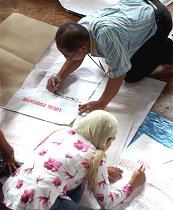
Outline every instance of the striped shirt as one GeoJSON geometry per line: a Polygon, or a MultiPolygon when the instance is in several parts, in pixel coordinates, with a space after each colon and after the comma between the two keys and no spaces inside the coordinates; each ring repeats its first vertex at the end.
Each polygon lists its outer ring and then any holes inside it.
{"type": "Polygon", "coordinates": [[[148,39],[154,35],[157,29],[157,25],[155,20],[155,16],[153,7],[142,0],[121,0],[117,4],[109,6],[109,7],[95,11],[94,13],[85,17],[81,19],[78,23],[86,27],[89,32],[90,36],[90,55],[98,57],[104,57],[109,69],[106,69],[106,74],[111,78],[116,78],[121,76],[130,70],[131,66],[130,60],[134,54],[148,39]]]}

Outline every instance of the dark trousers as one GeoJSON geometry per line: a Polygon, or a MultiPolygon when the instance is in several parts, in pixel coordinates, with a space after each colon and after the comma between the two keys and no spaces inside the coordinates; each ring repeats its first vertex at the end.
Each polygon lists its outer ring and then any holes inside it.
{"type": "Polygon", "coordinates": [[[54,204],[51,208],[50,210],[95,210],[91,208],[86,206],[80,205],[79,203],[83,194],[84,190],[84,186],[82,185],[79,186],[73,190],[67,192],[67,196],[68,196],[72,199],[70,200],[64,199],[60,197],[57,198],[54,204]]]}
{"type": "Polygon", "coordinates": [[[154,4],[155,17],[158,28],[154,36],[153,36],[147,41],[144,44],[133,56],[131,60],[132,67],[129,72],[126,73],[125,81],[131,83],[136,82],[142,79],[147,76],[148,76],[161,64],[172,57],[173,55],[173,42],[171,39],[167,38],[172,28],[172,18],[170,13],[166,7],[160,2],[157,0],[144,0],[149,4],[154,4]]]}

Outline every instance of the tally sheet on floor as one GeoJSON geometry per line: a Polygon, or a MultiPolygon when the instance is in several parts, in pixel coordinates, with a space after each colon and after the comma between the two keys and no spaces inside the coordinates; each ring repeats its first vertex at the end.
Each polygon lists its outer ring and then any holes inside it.
{"type": "MultiPolygon", "coordinates": [[[[91,13],[95,10],[104,8],[109,6],[113,4],[115,4],[119,1],[122,1],[120,0],[96,0],[92,1],[84,0],[77,1],[79,0],[59,0],[59,1],[66,10],[74,14],[81,16],[83,16],[87,15],[91,13]]],[[[172,3],[172,0],[160,0],[160,2],[161,2],[166,6],[172,3]]]]}
{"type": "MultiPolygon", "coordinates": [[[[55,54],[55,59],[53,65],[48,69],[43,66],[39,67],[35,66],[35,68],[31,71],[20,90],[16,92],[12,98],[9,101],[5,107],[7,109],[15,111],[44,120],[55,123],[60,124],[66,124],[68,125],[74,121],[77,115],[78,109],[79,104],[89,101],[88,100],[91,96],[104,76],[97,66],[98,65],[93,65],[93,61],[89,57],[85,59],[82,65],[79,69],[81,73],[76,72],[65,79],[65,80],[59,92],[58,91],[58,96],[51,93],[46,88],[47,81],[51,76],[56,74],[65,61],[65,58],[57,51],[55,54]]],[[[56,52],[55,42],[52,46],[56,52]]],[[[49,55],[43,59],[49,60],[49,55]]]]}
{"type": "MultiPolygon", "coordinates": [[[[112,188],[117,188],[124,184],[128,182],[134,170],[140,167],[140,165],[144,165],[146,168],[146,175],[147,179],[145,185],[139,188],[134,191],[132,197],[122,204],[120,204],[115,208],[110,210],[147,210],[145,209],[152,210],[172,210],[173,202],[173,173],[172,175],[173,167],[173,123],[165,118],[153,112],[149,112],[143,123],[142,123],[128,148],[124,150],[122,154],[118,165],[123,171],[123,178],[112,186],[112,188]]],[[[91,193],[90,195],[86,188],[85,192],[81,202],[82,203],[94,208],[99,209],[99,205],[98,204],[91,193]]]]}
{"type": "MultiPolygon", "coordinates": [[[[134,191],[131,197],[124,202],[111,210],[150,210],[172,210],[173,202],[173,173],[172,175],[173,167],[173,150],[164,146],[151,138],[145,134],[142,134],[138,139],[125,150],[121,157],[120,162],[118,166],[123,170],[123,178],[119,181],[111,186],[112,189],[117,189],[126,184],[130,179],[133,173],[133,171],[140,167],[142,164],[146,167],[146,171],[145,171],[147,179],[145,185],[138,188],[134,191]]],[[[82,203],[90,207],[95,209],[99,209],[100,207],[94,198],[92,194],[89,194],[87,190],[86,190],[81,202],[82,203]]]]}

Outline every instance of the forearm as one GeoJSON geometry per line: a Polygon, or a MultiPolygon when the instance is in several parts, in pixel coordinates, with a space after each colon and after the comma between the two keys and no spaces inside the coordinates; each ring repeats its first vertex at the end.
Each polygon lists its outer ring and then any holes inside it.
{"type": "Polygon", "coordinates": [[[109,78],[105,89],[99,100],[100,104],[101,103],[105,108],[109,102],[115,97],[119,90],[121,86],[124,79],[125,75],[120,76],[122,77],[111,79],[113,78],[109,78]]]}
{"type": "Polygon", "coordinates": [[[2,131],[0,129],[0,149],[4,154],[9,155],[12,153],[13,153],[13,149],[7,141],[2,131]]]}
{"type": "Polygon", "coordinates": [[[83,59],[81,60],[70,60],[72,61],[66,60],[66,61],[57,75],[61,77],[62,79],[66,77],[73,72],[82,64],[83,60],[83,59]]]}

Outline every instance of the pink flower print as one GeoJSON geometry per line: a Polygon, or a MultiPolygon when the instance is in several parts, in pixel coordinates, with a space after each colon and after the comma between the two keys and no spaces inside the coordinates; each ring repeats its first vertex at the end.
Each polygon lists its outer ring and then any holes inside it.
{"type": "Polygon", "coordinates": [[[97,194],[97,199],[102,202],[104,201],[104,195],[102,194],[97,194]]]}
{"type": "Polygon", "coordinates": [[[74,142],[74,147],[78,149],[78,150],[82,150],[82,152],[87,152],[89,147],[89,145],[88,145],[83,142],[79,140],[75,143],[74,142]]]}
{"type": "Polygon", "coordinates": [[[27,202],[30,203],[33,201],[33,198],[35,191],[34,189],[28,190],[25,189],[23,194],[22,195],[20,200],[22,201],[20,202],[27,203],[27,202]]]}
{"type": "Polygon", "coordinates": [[[15,196],[12,196],[11,203],[12,204],[7,205],[7,208],[12,209],[12,206],[14,202],[13,203],[14,197],[15,196]]]}
{"type": "Polygon", "coordinates": [[[53,144],[57,146],[60,146],[58,145],[62,144],[62,142],[58,142],[56,141],[54,142],[50,142],[53,144]]]}
{"type": "Polygon", "coordinates": [[[7,205],[7,208],[11,209],[12,207],[12,205],[13,203],[9,205],[7,205]]]}
{"type": "Polygon", "coordinates": [[[81,181],[77,180],[79,181],[75,181],[76,186],[77,185],[80,185],[81,183],[81,181]]]}
{"type": "Polygon", "coordinates": [[[117,198],[120,196],[114,192],[110,192],[109,198],[113,201],[115,196],[117,198]]]}
{"type": "Polygon", "coordinates": [[[123,188],[122,191],[126,194],[126,198],[130,196],[132,192],[132,189],[130,185],[126,184],[123,188]]]}
{"type": "Polygon", "coordinates": [[[19,180],[17,183],[16,188],[19,189],[21,188],[23,184],[23,180],[19,180]]]}
{"type": "Polygon", "coordinates": [[[34,170],[34,164],[32,168],[26,168],[24,171],[24,173],[28,173],[26,174],[32,173],[33,168],[34,170]]]}
{"type": "Polygon", "coordinates": [[[54,160],[56,159],[49,158],[47,162],[44,163],[44,167],[47,168],[47,169],[53,171],[51,172],[56,172],[62,164],[61,162],[54,160]]]}
{"type": "Polygon", "coordinates": [[[103,160],[100,161],[100,166],[102,166],[105,161],[103,160]]]}
{"type": "Polygon", "coordinates": [[[42,156],[47,153],[47,150],[44,149],[38,153],[40,154],[38,155],[42,156]]]}
{"type": "Polygon", "coordinates": [[[43,180],[44,179],[40,177],[40,176],[36,178],[36,183],[39,184],[37,183],[43,180]]]}
{"type": "Polygon", "coordinates": [[[66,184],[63,188],[63,190],[62,195],[66,195],[67,190],[67,186],[66,184]]]}
{"type": "Polygon", "coordinates": [[[66,154],[66,158],[72,159],[74,157],[70,155],[71,154],[66,154]]]}
{"type": "Polygon", "coordinates": [[[67,179],[65,180],[73,179],[78,171],[76,171],[74,175],[72,175],[68,172],[63,172],[66,178],[67,176],[67,179]]]}
{"type": "Polygon", "coordinates": [[[97,184],[99,187],[103,187],[107,184],[106,183],[104,176],[102,174],[103,181],[98,182],[97,184]]]}
{"type": "Polygon", "coordinates": [[[84,159],[81,163],[84,167],[86,170],[89,166],[89,162],[88,159],[84,159]]]}
{"type": "Polygon", "coordinates": [[[39,196],[38,198],[41,203],[42,201],[42,205],[44,205],[44,204],[48,206],[49,198],[50,200],[50,195],[51,191],[50,190],[48,197],[43,196],[39,196]]]}
{"type": "Polygon", "coordinates": [[[12,175],[12,177],[16,176],[20,173],[21,167],[20,167],[17,169],[16,170],[12,175]]]}
{"type": "Polygon", "coordinates": [[[57,187],[61,185],[62,182],[61,179],[57,178],[55,178],[52,183],[56,186],[57,186],[57,187]]]}
{"type": "Polygon", "coordinates": [[[103,188],[106,184],[105,181],[101,181],[96,184],[100,187],[102,186],[103,188]]]}
{"type": "Polygon", "coordinates": [[[67,131],[69,134],[74,135],[76,132],[74,130],[71,130],[67,131]]]}

